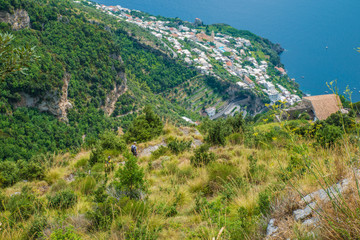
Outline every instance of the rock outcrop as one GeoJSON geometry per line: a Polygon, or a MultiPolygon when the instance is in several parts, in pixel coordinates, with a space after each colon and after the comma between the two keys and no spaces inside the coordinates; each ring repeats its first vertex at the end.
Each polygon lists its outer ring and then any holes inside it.
{"type": "Polygon", "coordinates": [[[48,112],[52,114],[62,121],[66,122],[68,121],[67,114],[67,110],[73,107],[71,103],[68,100],[68,87],[71,75],[65,72],[63,79],[64,83],[61,92],[57,91],[52,92],[48,92],[43,98],[37,97],[33,97],[26,93],[20,93],[21,97],[21,100],[15,104],[15,107],[30,107],[37,108],[43,112],[48,112]]]}
{"type": "MultiPolygon", "coordinates": [[[[320,220],[317,213],[322,211],[321,206],[329,202],[331,198],[336,198],[340,194],[341,194],[349,188],[350,183],[350,179],[343,179],[343,180],[325,189],[320,189],[305,196],[300,199],[299,205],[304,207],[293,211],[292,216],[295,221],[300,223],[304,226],[309,227],[316,227],[320,220]]],[[[267,239],[276,239],[279,231],[279,228],[276,223],[279,219],[271,219],[268,224],[267,231],[267,239]]]]}
{"type": "Polygon", "coordinates": [[[13,30],[19,30],[21,29],[30,27],[30,18],[27,12],[27,11],[20,9],[16,9],[13,14],[4,11],[0,11],[0,22],[4,22],[9,23],[12,27],[13,30]]]}

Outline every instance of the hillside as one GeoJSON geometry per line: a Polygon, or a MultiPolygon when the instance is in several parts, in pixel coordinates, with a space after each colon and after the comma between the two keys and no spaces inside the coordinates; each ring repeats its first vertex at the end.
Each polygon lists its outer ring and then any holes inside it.
{"type": "Polygon", "coordinates": [[[1,162],[0,166],[3,186],[0,196],[1,201],[0,216],[2,224],[0,235],[2,239],[212,239],[355,239],[359,236],[357,209],[359,200],[357,188],[359,158],[358,125],[351,116],[334,114],[327,121],[312,123],[305,120],[286,121],[279,123],[247,123],[239,116],[222,120],[205,122],[196,129],[192,127],[178,127],[168,124],[163,127],[151,111],[136,119],[133,124],[140,133],[131,132],[120,137],[110,132],[104,133],[91,151],[84,150],[79,153],[39,157],[28,163],[1,162]],[[137,147],[141,156],[136,160],[129,152],[130,146],[123,141],[135,136],[141,141],[142,132],[147,133],[145,121],[162,131],[153,134],[137,147]],[[107,156],[111,156],[111,162],[106,163],[107,156]]]}
{"type": "Polygon", "coordinates": [[[288,77],[278,55],[283,51],[280,46],[250,32],[235,29],[225,24],[204,25],[198,18],[194,24],[177,18],[166,18],[116,6],[103,6],[90,1],[48,0],[0,0],[0,239],[115,239],[360,239],[359,216],[359,153],[359,103],[353,104],[341,96],[341,100],[348,113],[336,112],[324,121],[309,122],[309,114],[297,112],[292,115],[297,120],[289,120],[284,108],[297,102],[302,95],[297,84],[288,77]],[[130,148],[137,141],[138,157],[132,156],[130,148]]]}
{"type": "MultiPolygon", "coordinates": [[[[99,134],[106,129],[126,131],[130,123],[147,103],[151,105],[160,116],[168,121],[187,124],[181,117],[186,116],[194,121],[201,120],[207,108],[216,108],[218,117],[241,111],[252,114],[265,110],[265,103],[269,102],[264,86],[258,83],[254,89],[241,88],[237,83],[243,79],[231,75],[220,63],[214,63],[214,73],[203,72],[198,65],[188,65],[182,57],[176,58],[172,55],[171,44],[163,44],[168,40],[157,38],[150,30],[102,9],[96,9],[94,3],[85,1],[78,2],[54,0],[48,1],[24,0],[26,1],[0,0],[0,33],[10,33],[13,38],[10,45],[16,47],[33,47],[36,61],[26,63],[28,70],[21,73],[10,74],[0,81],[1,96],[0,101],[0,142],[4,147],[0,152],[0,159],[16,160],[29,159],[37,153],[68,151],[76,151],[81,146],[91,146],[99,134]],[[26,124],[26,131],[21,127],[26,124]]],[[[254,63],[244,61],[249,70],[263,60],[269,64],[268,74],[274,80],[274,84],[281,83],[289,89],[291,94],[300,94],[296,85],[289,80],[287,76],[281,76],[274,69],[275,65],[282,66],[277,53],[281,50],[278,46],[249,32],[237,30],[225,25],[218,24],[210,26],[200,25],[195,31],[210,31],[214,30],[218,33],[253,44],[246,57],[254,63]]],[[[182,24],[189,26],[193,25],[178,19],[170,19],[159,17],[158,21],[167,21],[176,28],[182,24]]],[[[146,21],[155,17],[134,10],[131,14],[146,21]]],[[[184,42],[184,47],[190,49],[194,42],[184,42]]],[[[272,85],[279,96],[278,86],[272,85]]],[[[236,55],[223,58],[231,60],[236,55]]],[[[203,48],[211,43],[203,43],[203,48]]]]}
{"type": "Polygon", "coordinates": [[[183,66],[157,50],[139,42],[119,27],[112,29],[102,22],[97,12],[86,12],[82,9],[74,7],[70,1],[35,2],[36,1],[2,1],[0,5],[4,17],[1,24],[1,32],[10,32],[14,35],[13,46],[34,46],[39,60],[30,64],[25,75],[20,73],[7,76],[1,83],[1,140],[3,146],[0,159],[29,159],[36,152],[54,152],[67,149],[77,149],[82,143],[90,144],[98,134],[106,129],[115,129],[127,126],[142,106],[149,104],[156,107],[158,113],[170,120],[179,120],[181,116],[186,115],[196,120],[199,116],[186,111],[180,106],[170,102],[155,93],[178,84],[195,75],[194,71],[183,66]],[[21,127],[24,123],[28,127],[26,132],[21,127]],[[11,22],[14,17],[20,24],[11,22]],[[21,29],[11,29],[19,25],[21,29]],[[58,122],[56,118],[63,121],[58,122]]]}

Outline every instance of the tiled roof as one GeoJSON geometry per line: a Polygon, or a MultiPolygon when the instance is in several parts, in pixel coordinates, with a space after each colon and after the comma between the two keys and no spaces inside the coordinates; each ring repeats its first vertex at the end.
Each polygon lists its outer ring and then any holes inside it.
{"type": "Polygon", "coordinates": [[[330,115],[339,111],[342,109],[342,105],[339,97],[335,94],[329,94],[327,95],[320,95],[316,96],[304,97],[303,99],[311,102],[312,107],[316,117],[320,120],[324,120],[328,118],[330,115]]]}

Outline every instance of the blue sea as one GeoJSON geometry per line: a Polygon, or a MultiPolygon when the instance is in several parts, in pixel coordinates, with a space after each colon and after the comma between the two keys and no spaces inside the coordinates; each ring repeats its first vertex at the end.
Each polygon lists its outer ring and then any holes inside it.
{"type": "Polygon", "coordinates": [[[155,15],[160,15],[168,17],[176,17],[193,22],[196,17],[202,19],[205,24],[225,23],[242,30],[248,30],[281,45],[285,50],[281,57],[289,76],[297,81],[304,92],[312,95],[323,94],[327,91],[331,92],[325,84],[335,80],[341,94],[348,86],[352,92],[352,101],[360,101],[360,53],[355,50],[360,44],[360,0],[221,0],[111,0],[95,0],[99,3],[107,5],[120,5],[127,8],[140,10],[155,15]]]}

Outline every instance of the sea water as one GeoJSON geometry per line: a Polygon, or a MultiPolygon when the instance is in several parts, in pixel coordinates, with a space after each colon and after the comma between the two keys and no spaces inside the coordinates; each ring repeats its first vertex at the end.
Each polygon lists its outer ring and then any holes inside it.
{"type": "Polygon", "coordinates": [[[343,93],[347,86],[353,92],[352,97],[353,101],[360,101],[360,53],[356,51],[360,44],[360,0],[354,0],[218,0],[95,0],[99,3],[107,5],[120,5],[127,8],[140,10],[155,15],[161,15],[167,17],[176,17],[193,22],[196,17],[202,19],[205,24],[225,23],[242,30],[248,30],[281,45],[286,51],[280,56],[290,78],[295,78],[304,92],[313,95],[324,94],[331,91],[326,84],[336,80],[339,92],[343,93]]]}

